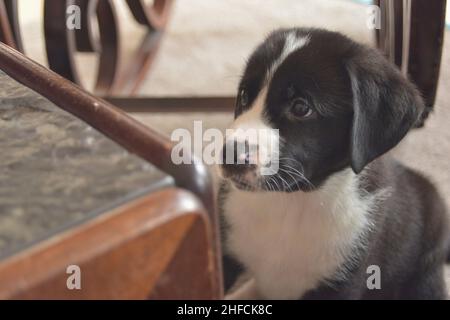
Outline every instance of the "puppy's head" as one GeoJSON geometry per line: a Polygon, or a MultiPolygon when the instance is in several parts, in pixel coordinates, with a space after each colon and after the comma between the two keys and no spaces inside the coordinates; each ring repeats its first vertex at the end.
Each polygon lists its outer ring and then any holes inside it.
{"type": "Polygon", "coordinates": [[[227,136],[223,151],[224,163],[221,168],[224,177],[229,178],[239,188],[251,190],[283,191],[308,190],[316,188],[331,174],[350,166],[355,173],[360,173],[366,165],[398,144],[412,126],[417,122],[425,106],[417,90],[402,74],[374,49],[363,46],[338,33],[315,29],[288,29],[274,32],[251,55],[240,82],[232,130],[227,136]],[[255,135],[244,133],[250,129],[258,132],[265,131],[263,135],[255,135]],[[268,166],[273,169],[263,173],[268,166]]]}

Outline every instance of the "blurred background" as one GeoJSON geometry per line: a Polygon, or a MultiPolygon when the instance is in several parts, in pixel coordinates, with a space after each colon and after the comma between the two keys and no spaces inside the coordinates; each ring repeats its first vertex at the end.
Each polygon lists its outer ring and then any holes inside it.
{"type": "MultiPolygon", "coordinates": [[[[159,54],[153,66],[136,94],[141,96],[186,95],[221,95],[234,93],[242,67],[251,51],[268,33],[276,28],[298,26],[320,27],[342,32],[356,40],[368,44],[374,44],[374,32],[366,27],[368,15],[366,10],[372,0],[219,0],[177,0],[174,4],[169,22],[159,54]],[[180,79],[183,75],[190,76],[189,80],[180,79]]],[[[43,0],[19,0],[19,12],[23,33],[25,51],[37,61],[47,65],[42,29],[43,23],[43,0]]],[[[121,55],[126,59],[143,38],[146,33],[131,16],[130,12],[124,1],[114,0],[120,22],[120,36],[123,43],[121,55]]],[[[88,88],[93,86],[95,59],[87,54],[78,54],[78,63],[83,81],[88,88]]],[[[147,4],[154,1],[146,0],[147,4]]]]}
{"type": "MultiPolygon", "coordinates": [[[[367,14],[364,2],[348,0],[280,0],[177,0],[174,4],[165,35],[158,54],[151,71],[147,74],[136,95],[143,96],[188,95],[225,95],[234,93],[241,71],[246,59],[252,50],[270,31],[281,27],[304,26],[320,27],[343,32],[359,41],[370,44],[374,44],[374,32],[366,27],[367,14]]],[[[44,15],[36,13],[42,12],[43,0],[20,0],[19,5],[20,18],[22,23],[25,52],[46,66],[45,48],[42,29],[44,15]]],[[[117,10],[123,51],[121,53],[125,59],[140,42],[145,35],[145,31],[132,17],[129,9],[124,1],[113,0],[117,10]]],[[[93,86],[95,59],[88,54],[78,54],[77,60],[83,82],[89,87],[93,86]]]]}
{"type": "MultiPolygon", "coordinates": [[[[228,0],[213,1],[208,0],[176,0],[160,48],[151,67],[134,94],[138,97],[197,96],[233,96],[247,58],[256,45],[275,28],[301,26],[325,28],[341,32],[359,42],[375,46],[375,32],[367,27],[368,6],[373,2],[369,0],[228,0]]],[[[450,131],[448,127],[450,120],[450,97],[448,91],[450,80],[450,65],[449,14],[447,14],[447,27],[445,33],[441,70],[434,112],[423,130],[414,131],[395,152],[410,165],[425,173],[438,183],[450,207],[450,131]]],[[[193,121],[202,120],[205,128],[213,127],[223,129],[232,121],[231,112],[179,112],[173,113],[139,112],[131,114],[137,119],[159,131],[169,135],[176,128],[192,128],[193,121]]],[[[20,0],[19,5],[19,16],[22,27],[25,53],[42,64],[47,65],[42,29],[43,23],[43,0],[20,0]]],[[[145,36],[145,30],[133,19],[125,1],[113,0],[117,10],[121,44],[122,60],[133,59],[132,53],[145,36]]],[[[82,82],[88,88],[93,87],[97,60],[91,54],[77,53],[76,60],[82,82]]]]}

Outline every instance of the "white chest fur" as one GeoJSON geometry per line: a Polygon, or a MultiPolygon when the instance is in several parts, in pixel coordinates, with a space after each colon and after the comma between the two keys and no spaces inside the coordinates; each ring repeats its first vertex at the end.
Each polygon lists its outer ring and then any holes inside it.
{"type": "Polygon", "coordinates": [[[319,190],[307,193],[301,192],[289,193],[245,192],[232,188],[224,206],[225,217],[230,226],[227,248],[248,270],[255,280],[257,290],[262,297],[272,299],[299,299],[305,292],[318,286],[319,282],[327,279],[345,276],[345,272],[342,268],[343,263],[353,258],[355,246],[363,245],[365,234],[370,226],[370,210],[375,205],[376,199],[374,195],[360,196],[357,191],[357,178],[349,169],[332,176],[319,190]]]}

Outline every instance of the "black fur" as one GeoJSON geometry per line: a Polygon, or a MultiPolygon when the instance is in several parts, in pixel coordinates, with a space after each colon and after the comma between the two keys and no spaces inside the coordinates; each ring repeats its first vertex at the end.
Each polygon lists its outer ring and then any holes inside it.
{"type": "MultiPolygon", "coordinates": [[[[295,181],[287,188],[278,190],[288,192],[300,190],[307,192],[320,187],[335,172],[351,167],[355,173],[365,177],[361,183],[360,192],[373,192],[387,187],[391,192],[381,207],[371,214],[375,226],[368,235],[368,247],[358,255],[358,261],[341,267],[350,270],[346,281],[331,283],[326,278],[321,286],[299,298],[316,299],[441,299],[446,297],[443,270],[448,250],[448,228],[445,206],[434,186],[426,178],[397,162],[385,153],[397,145],[412,127],[418,125],[425,107],[418,91],[407,79],[376,50],[359,44],[338,33],[317,29],[283,29],[272,33],[255,51],[250,58],[240,84],[239,91],[245,90],[248,103],[244,106],[237,100],[235,115],[239,116],[256,98],[261,88],[265,73],[282,51],[287,33],[294,30],[299,35],[308,35],[311,39],[305,47],[289,55],[276,71],[268,88],[265,117],[274,128],[279,128],[281,136],[286,143],[281,150],[281,159],[292,158],[285,165],[293,166],[303,173],[312,185],[302,180],[295,181]],[[301,98],[314,109],[314,115],[306,119],[295,119],[289,114],[293,99],[301,98]],[[368,290],[366,284],[368,265],[379,265],[383,271],[382,290],[368,290]]],[[[238,264],[226,257],[225,271],[226,283],[230,285],[239,270],[238,264]]],[[[226,201],[227,194],[225,186],[220,192],[221,202],[226,201]]],[[[291,178],[280,173],[280,178],[287,180],[291,178]]]]}
{"type": "Polygon", "coordinates": [[[306,294],[303,299],[446,299],[446,290],[443,274],[445,261],[448,250],[447,244],[448,236],[448,225],[445,218],[446,212],[444,203],[433,185],[425,178],[419,174],[405,167],[387,155],[374,161],[370,167],[371,172],[361,186],[361,190],[373,192],[381,188],[390,187],[392,192],[378,211],[373,213],[375,227],[368,237],[367,246],[359,255],[358,263],[351,267],[350,275],[345,282],[322,286],[306,294]],[[366,285],[367,273],[367,266],[378,265],[382,271],[381,290],[368,290],[366,285]]]}

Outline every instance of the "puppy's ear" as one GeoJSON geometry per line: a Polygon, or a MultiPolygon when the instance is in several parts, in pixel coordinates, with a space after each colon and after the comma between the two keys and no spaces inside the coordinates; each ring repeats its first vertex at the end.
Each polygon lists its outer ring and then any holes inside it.
{"type": "Polygon", "coordinates": [[[347,61],[347,69],[349,73],[353,92],[353,104],[354,112],[351,136],[351,166],[355,173],[361,172],[366,165],[398,144],[411,127],[415,125],[424,109],[424,103],[416,87],[404,77],[397,68],[392,65],[380,54],[373,49],[362,47],[358,47],[355,54],[347,61]]]}

